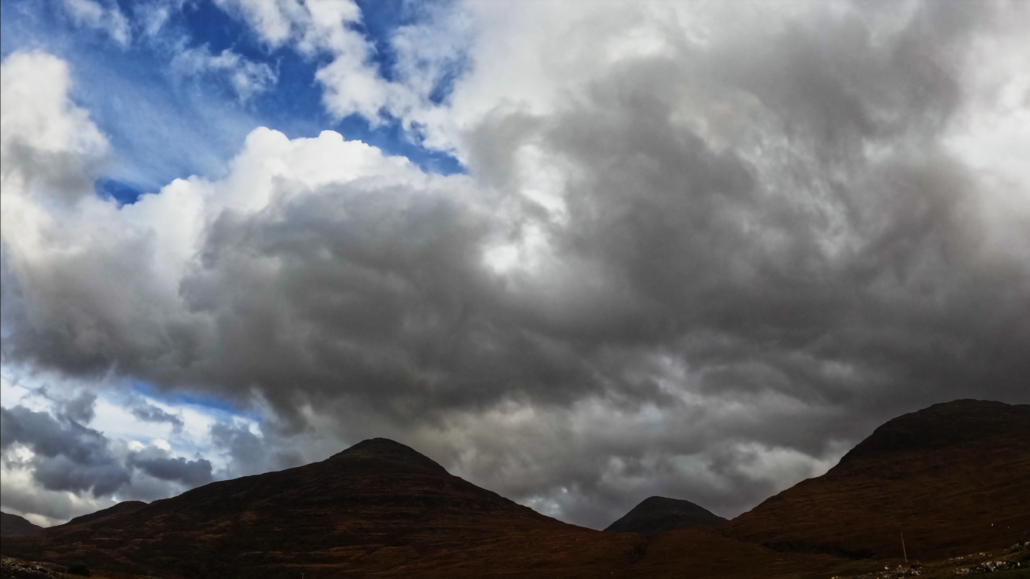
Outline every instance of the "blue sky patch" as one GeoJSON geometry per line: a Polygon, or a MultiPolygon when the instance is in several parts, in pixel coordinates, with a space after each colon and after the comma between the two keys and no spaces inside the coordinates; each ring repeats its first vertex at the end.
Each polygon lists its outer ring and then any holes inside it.
{"type": "MultiPolygon", "coordinates": [[[[327,114],[322,103],[322,87],[314,80],[317,69],[329,61],[330,55],[301,55],[288,45],[271,49],[242,21],[208,1],[188,2],[170,16],[157,36],[146,36],[141,19],[144,4],[122,1],[118,5],[132,25],[132,42],[124,47],[98,30],[76,25],[56,0],[5,0],[0,6],[0,52],[4,57],[21,50],[47,51],[69,63],[74,83],[72,99],[85,109],[112,145],[113,157],[98,185],[98,195],[132,204],[142,193],[153,193],[174,179],[196,175],[218,179],[252,130],[262,125],[282,132],[291,138],[315,137],[324,129],[336,130],[348,139],[365,141],[391,155],[402,155],[429,172],[448,174],[464,172],[462,165],[450,155],[422,147],[417,136],[404,130],[399,120],[390,118],[375,126],[356,114],[337,121],[327,114]],[[206,49],[215,56],[227,49],[253,62],[269,66],[277,75],[275,83],[244,101],[217,74],[183,79],[172,71],[172,60],[184,49],[206,49]]],[[[382,2],[360,1],[364,21],[357,26],[375,47],[373,58],[382,77],[392,79],[396,56],[388,39],[398,27],[416,23],[428,13],[426,7],[403,0],[390,0],[382,2]]],[[[448,70],[430,98],[440,103],[450,92],[465,63],[448,70]]]]}

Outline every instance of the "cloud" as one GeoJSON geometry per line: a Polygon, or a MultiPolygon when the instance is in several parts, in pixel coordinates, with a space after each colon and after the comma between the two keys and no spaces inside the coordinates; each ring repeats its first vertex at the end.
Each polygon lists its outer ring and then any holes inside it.
{"type": "Polygon", "coordinates": [[[63,7],[76,25],[90,28],[104,32],[113,40],[125,48],[131,43],[132,35],[130,23],[116,3],[110,2],[108,6],[94,0],[63,0],[63,7]]]}
{"type": "Polygon", "coordinates": [[[0,491],[0,500],[4,512],[19,514],[40,525],[45,526],[62,523],[74,517],[112,506],[116,502],[110,497],[95,498],[87,493],[83,495],[60,491],[52,491],[41,488],[39,484],[32,476],[32,472],[9,460],[0,461],[0,491]]]}
{"type": "Polygon", "coordinates": [[[131,455],[128,463],[150,476],[165,481],[178,481],[190,488],[208,483],[213,480],[211,462],[205,459],[188,460],[182,457],[171,458],[166,451],[159,449],[148,449],[131,455]]]}
{"type": "Polygon", "coordinates": [[[108,154],[107,140],[90,120],[86,111],[77,107],[66,98],[71,79],[66,63],[55,57],[36,52],[14,54],[3,60],[2,99],[0,106],[3,128],[0,143],[2,190],[8,204],[14,203],[12,196],[31,193],[36,195],[47,194],[63,198],[72,198],[92,193],[92,181],[97,176],[96,169],[108,154]]]}
{"type": "Polygon", "coordinates": [[[74,397],[62,402],[62,413],[66,415],[71,419],[82,424],[87,424],[91,422],[95,416],[94,406],[97,396],[91,392],[83,391],[74,397]]]}
{"type": "Polygon", "coordinates": [[[318,69],[316,77],[326,88],[324,102],[331,113],[340,118],[357,113],[377,124],[381,109],[387,106],[397,87],[383,79],[371,62],[373,48],[363,36],[352,27],[361,21],[361,9],[351,0],[339,0],[311,3],[295,0],[256,2],[245,2],[238,0],[217,0],[217,4],[229,13],[238,16],[250,26],[258,38],[273,48],[290,45],[309,57],[321,54],[329,55],[332,61],[318,69]]]}
{"type": "Polygon", "coordinates": [[[394,61],[389,79],[383,76],[375,59],[381,56],[376,46],[357,29],[362,23],[362,12],[353,0],[339,0],[311,3],[292,0],[269,2],[242,2],[238,0],[220,0],[215,3],[228,13],[244,21],[258,38],[272,49],[288,46],[310,59],[321,62],[328,58],[329,62],[320,65],[315,76],[323,91],[323,103],[327,112],[339,120],[353,114],[361,115],[375,127],[387,118],[399,119],[408,130],[439,113],[437,104],[446,94],[450,85],[463,74],[467,63],[467,53],[474,31],[469,13],[458,3],[443,3],[426,5],[404,4],[399,7],[401,19],[410,22],[399,27],[383,39],[391,53],[389,59],[394,61]]]}
{"type": "Polygon", "coordinates": [[[130,474],[120,463],[109,447],[109,442],[101,433],[83,426],[69,417],[55,418],[46,413],[31,411],[21,405],[10,409],[0,407],[0,414],[3,420],[0,448],[5,450],[15,443],[23,444],[34,454],[30,461],[34,479],[46,489],[56,491],[89,492],[95,497],[112,494],[129,482],[130,474]]]}
{"type": "Polygon", "coordinates": [[[74,516],[111,504],[113,500],[152,500],[166,497],[215,480],[216,474],[211,461],[199,457],[191,459],[174,455],[167,442],[157,440],[151,446],[110,438],[101,432],[84,426],[67,414],[35,411],[19,405],[12,408],[0,407],[0,449],[3,453],[4,483],[4,507],[24,513],[33,513],[44,517],[50,522],[60,522],[74,516]]]}
{"type": "Polygon", "coordinates": [[[144,422],[157,423],[167,423],[172,426],[174,432],[178,432],[182,430],[184,422],[181,416],[170,413],[156,406],[144,402],[131,406],[130,410],[133,416],[144,422]]]}
{"type": "Polygon", "coordinates": [[[207,46],[184,49],[176,53],[171,62],[172,72],[181,77],[197,77],[208,76],[223,77],[242,102],[246,102],[252,97],[266,91],[277,82],[278,73],[267,64],[254,62],[243,57],[229,49],[225,49],[217,55],[211,53],[207,46]]]}
{"type": "MultiPolygon", "coordinates": [[[[987,162],[969,154],[1001,137],[1026,144],[1026,86],[1005,81],[1020,61],[999,59],[992,74],[974,56],[996,41],[1016,52],[1017,20],[1030,17],[1021,7],[993,2],[971,13],[953,4],[869,5],[806,3],[742,10],[737,4],[471,4],[462,7],[477,29],[466,50],[471,61],[444,102],[402,109],[429,146],[452,152],[468,166],[468,175],[439,176],[333,132],[296,140],[266,128],[255,129],[223,175],[178,180],[126,207],[78,192],[51,208],[43,176],[4,182],[4,360],[86,377],[114,372],[166,391],[194,391],[262,416],[261,431],[225,422],[209,430],[231,476],[298,464],[368,436],[391,436],[418,448],[474,481],[574,522],[602,527],[648,494],[672,494],[731,517],[791,483],[823,471],[881,421],[928,404],[965,396],[1027,402],[1030,296],[1027,179],[1014,162],[987,162]]],[[[246,19],[267,44],[334,55],[321,74],[356,83],[337,113],[376,115],[395,94],[368,64],[367,45],[352,26],[361,16],[346,2],[330,15],[282,2],[223,6],[246,19]]],[[[45,94],[45,81],[16,54],[4,62],[4,121],[36,118],[34,126],[9,133],[30,153],[5,158],[5,175],[37,175],[40,134],[54,134],[52,149],[70,152],[92,125],[59,91],[44,110],[31,99],[7,102],[8,85],[45,94]]],[[[159,479],[196,482],[218,469],[194,459],[160,457],[137,469],[159,479]]],[[[101,137],[69,159],[67,182],[87,183],[101,137]]],[[[440,82],[443,69],[405,75],[418,95],[440,82]]],[[[403,32],[415,63],[428,34],[403,32]]],[[[456,59],[463,46],[430,61],[456,59]]]]}
{"type": "Polygon", "coordinates": [[[310,462],[297,448],[290,448],[291,440],[277,435],[273,429],[262,433],[260,437],[252,431],[248,425],[233,423],[216,423],[211,426],[210,433],[213,444],[226,458],[227,468],[226,477],[230,478],[281,470],[301,465],[310,462]]]}

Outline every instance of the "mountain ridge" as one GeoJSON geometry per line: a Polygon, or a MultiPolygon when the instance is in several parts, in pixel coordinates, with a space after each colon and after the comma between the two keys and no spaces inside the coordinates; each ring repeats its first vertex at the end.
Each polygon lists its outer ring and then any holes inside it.
{"type": "MultiPolygon", "coordinates": [[[[1025,541],[1030,522],[1028,507],[1020,502],[1030,475],[1030,406],[960,400],[897,417],[879,428],[824,475],[798,484],[719,528],[601,532],[563,523],[448,473],[445,468],[408,446],[386,439],[367,439],[320,462],[281,471],[216,482],[149,504],[127,502],[42,531],[36,536],[4,537],[2,554],[126,573],[174,578],[295,577],[302,571],[308,579],[339,577],[516,577],[528,574],[568,577],[680,577],[685,567],[698,577],[727,578],[830,576],[874,562],[846,562],[841,557],[889,560],[900,556],[899,532],[904,531],[910,557],[927,560],[1025,541]]],[[[641,502],[660,519],[675,507],[690,507],[720,518],[687,501],[654,497],[641,502]]]]}
{"type": "Polygon", "coordinates": [[[1030,527],[1030,503],[1024,500],[1026,480],[1030,480],[1030,405],[1010,405],[992,401],[960,400],[934,405],[890,420],[857,445],[823,476],[806,480],[778,494],[729,522],[722,532],[725,536],[785,551],[828,553],[852,558],[887,557],[902,555],[900,536],[904,533],[908,556],[925,559],[951,557],[972,551],[1004,547],[1021,540],[1030,527]]]}
{"type": "Polygon", "coordinates": [[[558,521],[448,473],[443,467],[409,447],[386,439],[369,439],[323,461],[276,472],[211,483],[175,497],[49,529],[33,541],[4,542],[4,553],[39,560],[48,554],[63,563],[84,561],[88,566],[126,573],[154,574],[155,565],[176,577],[209,577],[290,576],[286,570],[307,567],[307,577],[317,577],[327,569],[346,569],[348,574],[479,576],[505,564],[518,569],[520,560],[530,558],[536,568],[558,570],[570,577],[600,575],[602,569],[623,567],[639,539],[604,534],[558,521]]]}
{"type": "Polygon", "coordinates": [[[0,512],[0,537],[10,537],[35,535],[43,531],[43,528],[36,525],[21,516],[0,512]]]}

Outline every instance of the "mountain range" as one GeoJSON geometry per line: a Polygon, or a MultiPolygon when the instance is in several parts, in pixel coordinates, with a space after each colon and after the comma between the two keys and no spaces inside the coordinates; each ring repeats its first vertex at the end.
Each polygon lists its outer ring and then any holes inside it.
{"type": "Polygon", "coordinates": [[[959,400],[896,418],[880,427],[823,476],[800,483],[729,522],[686,500],[650,497],[602,532],[563,523],[467,482],[411,448],[386,439],[369,439],[321,462],[287,470],[212,483],[171,498],[150,503],[128,502],[29,535],[13,536],[5,514],[1,552],[6,556],[65,564],[81,563],[110,572],[173,578],[232,577],[306,578],[355,577],[711,577],[828,577],[863,564],[902,557],[901,532],[911,557],[927,560],[1030,540],[1030,510],[1025,481],[1030,480],[1030,406],[959,400]]]}

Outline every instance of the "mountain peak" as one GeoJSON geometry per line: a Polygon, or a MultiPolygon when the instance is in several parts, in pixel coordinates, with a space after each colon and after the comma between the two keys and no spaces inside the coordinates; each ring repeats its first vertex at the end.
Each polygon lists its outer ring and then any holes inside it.
{"type": "Polygon", "coordinates": [[[446,469],[431,459],[406,445],[386,438],[373,438],[364,440],[333,456],[330,460],[336,461],[347,460],[371,460],[388,463],[396,467],[416,468],[422,470],[429,470],[440,473],[446,474],[446,469]]]}
{"type": "Polygon", "coordinates": [[[604,530],[610,532],[631,532],[647,534],[654,534],[675,529],[702,528],[713,528],[722,526],[726,520],[695,504],[685,500],[654,496],[644,500],[621,518],[604,530]]]}

